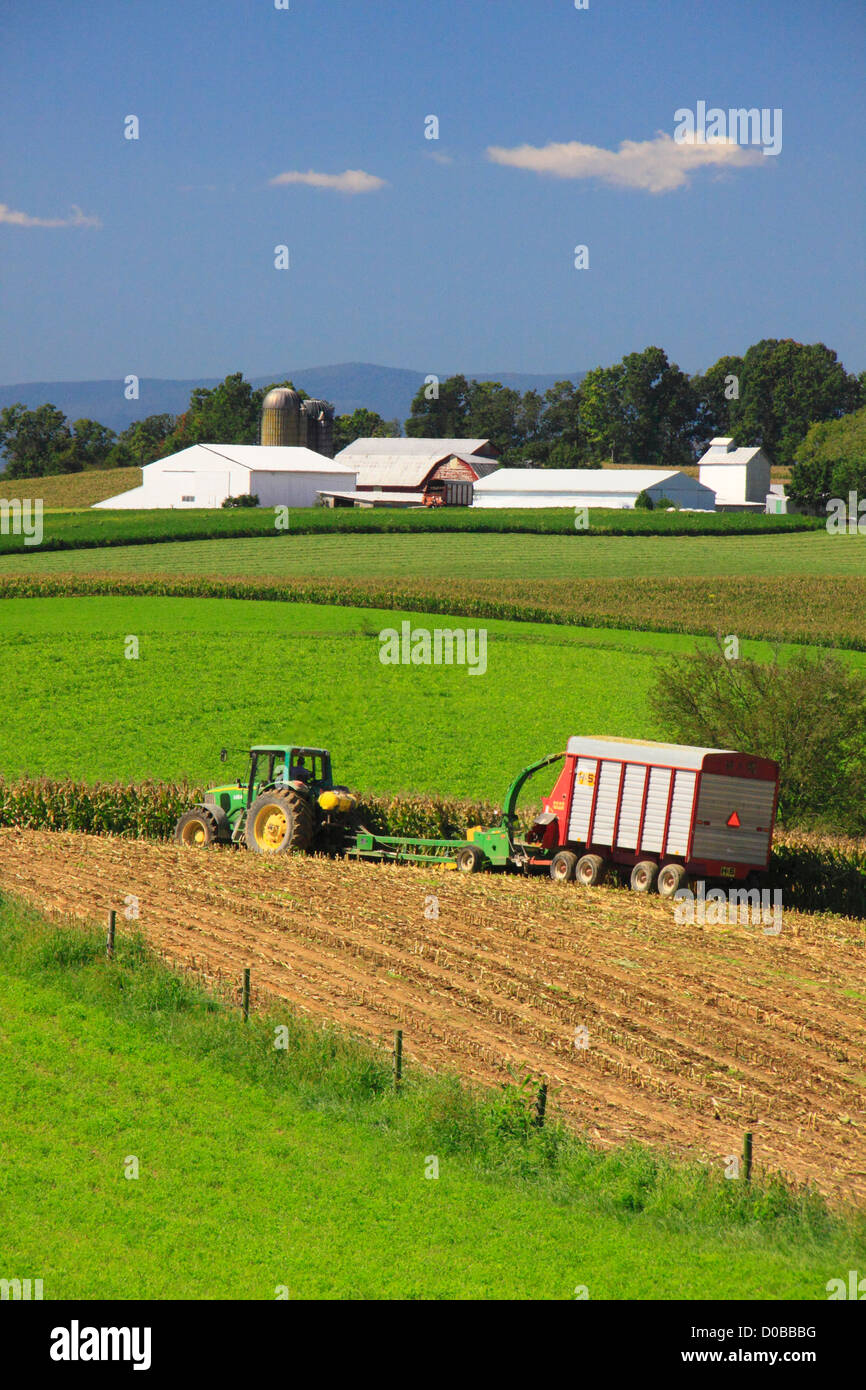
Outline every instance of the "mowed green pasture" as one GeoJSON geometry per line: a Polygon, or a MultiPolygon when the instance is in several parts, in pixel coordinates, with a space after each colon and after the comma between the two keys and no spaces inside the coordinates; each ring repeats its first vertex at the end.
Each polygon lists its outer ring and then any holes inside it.
{"type": "MultiPolygon", "coordinates": [[[[561,747],[571,733],[658,738],[662,733],[646,707],[646,693],[665,654],[693,648],[691,636],[446,618],[381,610],[221,599],[95,597],[5,600],[0,606],[0,665],[3,671],[0,774],[68,776],[87,781],[155,778],[214,782],[239,771],[250,743],[287,738],[331,748],[338,777],[363,791],[433,793],[500,800],[511,777],[523,765],[561,747]],[[383,665],[379,632],[405,622],[414,628],[483,628],[487,634],[487,670],[474,676],[467,665],[383,665]],[[228,769],[217,760],[223,744],[236,754],[228,769]],[[127,659],[130,637],[138,640],[138,659],[127,659]]],[[[743,653],[767,654],[764,644],[743,643],[743,653]]],[[[866,666],[866,655],[850,654],[851,662],[866,666]]]]}
{"type": "Polygon", "coordinates": [[[763,1185],[753,1196],[710,1179],[698,1166],[674,1168],[644,1150],[598,1155],[547,1130],[512,1140],[502,1124],[479,1130],[484,1112],[449,1083],[416,1076],[409,1060],[403,1095],[392,1095],[385,1056],[281,1013],[248,1024],[122,937],[113,963],[105,963],[101,934],[48,926],[0,901],[0,1004],[5,1064],[0,1070],[0,1194],[4,1215],[4,1277],[40,1277],[45,1299],[296,1299],[815,1299],[825,1297],[826,1282],[855,1263],[863,1242],[856,1217],[835,1219],[820,1205],[763,1185]],[[274,1051],[274,1020],[289,1028],[288,1051],[274,1051]]]}
{"type": "Polygon", "coordinates": [[[0,574],[98,574],[256,577],[360,577],[521,579],[716,576],[861,576],[866,574],[866,535],[832,535],[823,530],[779,535],[751,536],[593,536],[591,532],[569,535],[459,534],[282,535],[256,538],[191,541],[54,552],[31,550],[0,557],[0,574]]]}

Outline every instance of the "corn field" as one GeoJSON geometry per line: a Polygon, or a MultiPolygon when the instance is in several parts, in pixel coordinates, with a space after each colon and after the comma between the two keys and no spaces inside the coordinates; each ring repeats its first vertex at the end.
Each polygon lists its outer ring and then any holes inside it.
{"type": "MultiPolygon", "coordinates": [[[[136,784],[89,784],[44,778],[0,782],[0,825],[42,830],[71,831],[168,842],[181,813],[201,798],[204,788],[178,783],[149,781],[136,784]]],[[[768,884],[782,891],[784,906],[807,911],[829,911],[850,917],[866,918],[866,843],[788,831],[778,836],[767,876],[768,884]]],[[[470,825],[497,823],[501,810],[493,804],[423,796],[363,796],[357,812],[363,825],[377,833],[435,838],[462,838],[470,825]]],[[[527,805],[519,813],[519,833],[525,833],[536,808],[527,805]]]]}

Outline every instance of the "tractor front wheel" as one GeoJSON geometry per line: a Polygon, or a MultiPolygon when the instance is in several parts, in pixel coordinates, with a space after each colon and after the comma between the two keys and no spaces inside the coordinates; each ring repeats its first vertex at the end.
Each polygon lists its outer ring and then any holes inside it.
{"type": "Polygon", "coordinates": [[[248,811],[245,829],[245,842],[248,848],[259,854],[286,853],[294,851],[303,852],[311,847],[314,833],[312,809],[308,801],[296,793],[269,791],[262,794],[254,800],[248,811]]]}
{"type": "Polygon", "coordinates": [[[206,811],[195,808],[184,813],[177,822],[174,833],[175,843],[191,847],[201,847],[216,843],[218,839],[216,823],[206,811]]]}

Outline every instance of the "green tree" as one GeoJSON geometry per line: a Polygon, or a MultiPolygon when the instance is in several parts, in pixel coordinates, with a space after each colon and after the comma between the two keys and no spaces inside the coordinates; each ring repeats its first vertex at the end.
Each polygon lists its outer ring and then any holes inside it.
{"type": "Polygon", "coordinates": [[[687,744],[736,749],[775,759],[780,767],[779,817],[787,824],[820,825],[856,834],[866,826],[866,679],[829,652],[814,656],[802,650],[783,662],[777,651],[772,660],[763,662],[744,657],[728,661],[721,638],[715,649],[705,648],[690,656],[665,657],[649,696],[649,705],[670,738],[687,744]]]}
{"type": "Polygon", "coordinates": [[[581,382],[580,393],[579,418],[580,429],[589,462],[595,464],[608,460],[625,463],[626,420],[622,396],[623,367],[619,364],[609,367],[598,367],[588,372],[581,382]]]}
{"type": "Polygon", "coordinates": [[[108,460],[108,466],[145,466],[172,451],[169,444],[178,420],[170,414],[157,414],[135,421],[119,434],[117,443],[108,460]]]}
{"type": "Polygon", "coordinates": [[[661,467],[679,467],[692,461],[697,398],[689,377],[675,364],[670,363],[664,350],[651,346],[638,353],[629,354],[612,367],[598,367],[585,376],[580,387],[579,421],[586,455],[593,463],[612,462],[661,467]]]}
{"type": "Polygon", "coordinates": [[[6,475],[10,478],[37,477],[64,471],[61,465],[64,458],[68,459],[72,436],[66,417],[61,410],[48,402],[30,411],[23,403],[19,402],[0,410],[0,445],[6,456],[6,475]]]}
{"type": "Polygon", "coordinates": [[[75,421],[72,426],[72,435],[69,447],[59,455],[59,461],[63,466],[58,470],[62,472],[75,472],[99,469],[105,466],[117,437],[114,431],[94,420],[84,418],[75,421]]]}
{"type": "Polygon", "coordinates": [[[405,424],[406,436],[421,438],[450,438],[469,437],[466,426],[468,417],[468,384],[464,375],[456,375],[439,382],[423,385],[413,398],[410,415],[405,424]]]}
{"type": "Polygon", "coordinates": [[[520,412],[520,427],[524,442],[509,458],[509,462],[516,465],[530,464],[542,467],[570,468],[584,466],[584,447],[579,418],[580,390],[572,381],[564,380],[556,383],[541,396],[537,391],[528,391],[523,395],[520,412]]]}
{"type": "Polygon", "coordinates": [[[795,501],[814,510],[822,510],[828,498],[834,496],[846,499],[849,492],[853,491],[866,498],[866,406],[837,420],[818,422],[812,425],[797,450],[789,487],[790,494],[795,501]]]}
{"type": "Polygon", "coordinates": [[[703,441],[719,436],[731,436],[738,407],[740,387],[743,377],[743,357],[727,355],[722,357],[702,375],[692,378],[692,384],[696,399],[696,437],[703,441]]]}
{"type": "Polygon", "coordinates": [[[630,354],[623,358],[620,392],[625,421],[624,460],[637,465],[644,464],[675,468],[692,462],[697,398],[689,377],[675,364],[670,363],[665,352],[659,347],[648,347],[643,352],[630,354]]]}
{"type": "Polygon", "coordinates": [[[335,417],[334,426],[334,444],[336,454],[359,438],[377,438],[394,437],[400,434],[398,421],[387,421],[376,412],[360,406],[350,414],[343,414],[335,417]]]}
{"type": "Polygon", "coordinates": [[[522,409],[523,403],[520,393],[514,389],[493,381],[479,382],[472,379],[467,390],[467,408],[465,424],[466,437],[488,439],[498,448],[504,462],[525,443],[522,409]]]}
{"type": "Polygon", "coordinates": [[[166,453],[170,453],[197,443],[253,444],[258,442],[262,403],[265,393],[273,387],[256,389],[239,373],[230,374],[215,388],[197,388],[192,391],[188,410],[178,418],[176,425],[167,441],[166,453]]]}
{"type": "Polygon", "coordinates": [[[456,375],[438,383],[430,383],[420,388],[413,400],[410,415],[405,424],[407,436],[418,438],[488,438],[499,452],[503,462],[520,464],[527,449],[527,442],[538,427],[543,408],[541,397],[535,392],[528,392],[523,396],[515,389],[493,381],[468,380],[462,375],[456,375]]]}
{"type": "Polygon", "coordinates": [[[834,352],[821,343],[806,345],[790,340],[767,339],[750,347],[744,357],[739,401],[732,412],[733,436],[737,444],[763,446],[776,464],[793,465],[798,447],[813,423],[837,418],[857,408],[861,401],[861,388],[857,378],[847,373],[834,352]]]}

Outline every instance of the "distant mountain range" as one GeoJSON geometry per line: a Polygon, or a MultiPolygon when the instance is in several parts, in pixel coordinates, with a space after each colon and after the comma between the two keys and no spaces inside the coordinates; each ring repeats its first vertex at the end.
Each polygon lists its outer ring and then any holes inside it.
{"type": "MultiPolygon", "coordinates": [[[[156,414],[178,414],[187,408],[192,390],[198,387],[214,388],[222,378],[180,380],[143,378],[139,382],[139,400],[125,400],[123,380],[34,382],[0,385],[0,409],[18,401],[31,409],[50,401],[70,419],[91,418],[119,432],[135,420],[156,414]]],[[[403,424],[410,412],[411,402],[429,372],[361,363],[284,370],[250,380],[256,387],[287,379],[312,396],[332,401],[338,414],[350,413],[362,405],[381,414],[386,420],[397,419],[403,424]]],[[[507,372],[464,372],[467,379],[498,381],[522,392],[533,389],[544,392],[558,380],[579,381],[585,373],[530,374],[507,372]]]]}

